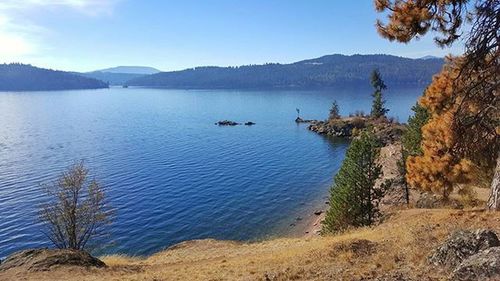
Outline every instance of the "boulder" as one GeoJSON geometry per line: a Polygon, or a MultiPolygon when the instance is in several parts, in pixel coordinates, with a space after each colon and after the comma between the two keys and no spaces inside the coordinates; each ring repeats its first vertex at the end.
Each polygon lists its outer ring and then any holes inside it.
{"type": "Polygon", "coordinates": [[[443,266],[449,268],[454,268],[464,261],[466,259],[480,252],[480,251],[488,249],[492,247],[496,247],[500,246],[500,243],[496,234],[492,230],[479,229],[474,231],[468,230],[459,230],[452,233],[441,246],[435,249],[429,258],[429,262],[437,266],[443,266]]]}
{"type": "Polygon", "coordinates": [[[486,250],[480,252],[464,260],[453,272],[451,276],[451,280],[461,281],[478,280],[492,280],[500,280],[500,247],[493,247],[486,250]]]}
{"type": "Polygon", "coordinates": [[[64,249],[31,249],[17,252],[9,256],[0,264],[0,271],[18,268],[28,271],[47,271],[56,266],[67,266],[90,267],[95,267],[99,268],[106,267],[105,263],[98,259],[83,251],[64,249]]]}
{"type": "Polygon", "coordinates": [[[426,193],[424,192],[425,193],[420,193],[417,200],[416,205],[417,208],[431,209],[436,208],[443,208],[443,207],[455,209],[463,209],[464,207],[462,203],[461,203],[457,200],[453,200],[450,198],[444,199],[440,196],[433,194],[426,193]]]}

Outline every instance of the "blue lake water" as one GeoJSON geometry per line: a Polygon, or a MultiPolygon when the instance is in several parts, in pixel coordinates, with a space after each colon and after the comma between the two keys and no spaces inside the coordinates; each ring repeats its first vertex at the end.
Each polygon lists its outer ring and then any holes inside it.
{"type": "MultiPolygon", "coordinates": [[[[359,110],[369,112],[371,100],[370,89],[350,89],[323,91],[276,91],[176,90],[129,88],[112,88],[98,90],[16,93],[0,93],[0,258],[20,249],[50,246],[36,221],[37,205],[45,200],[39,184],[50,182],[75,161],[83,159],[93,175],[104,185],[110,202],[116,210],[116,216],[110,231],[110,245],[97,253],[125,253],[131,255],[147,255],[184,240],[203,238],[250,240],[292,234],[295,217],[308,215],[326,196],[334,174],[341,164],[348,143],[342,140],[328,139],[308,131],[305,125],[295,125],[296,108],[300,108],[302,118],[326,119],[331,102],[336,98],[344,115],[359,110]],[[255,126],[218,127],[213,123],[222,119],[257,122],[255,126]]],[[[422,89],[400,89],[389,91],[386,95],[389,114],[404,122],[422,89]]]]}

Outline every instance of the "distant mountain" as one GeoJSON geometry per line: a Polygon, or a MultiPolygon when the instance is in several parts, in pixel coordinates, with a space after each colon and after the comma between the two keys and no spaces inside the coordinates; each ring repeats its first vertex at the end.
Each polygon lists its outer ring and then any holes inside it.
{"type": "Polygon", "coordinates": [[[121,73],[116,73],[106,72],[94,71],[96,72],[81,73],[77,73],[80,75],[91,78],[100,80],[101,81],[108,83],[111,85],[123,85],[128,81],[137,78],[145,76],[144,74],[121,73]]]}
{"type": "Polygon", "coordinates": [[[56,90],[87,89],[107,88],[108,84],[98,80],[78,75],[73,73],[40,68],[29,65],[14,63],[12,64],[0,64],[0,91],[33,91],[56,90]]]}
{"type": "Polygon", "coordinates": [[[360,86],[369,85],[369,79],[371,71],[376,68],[380,70],[384,80],[389,86],[425,86],[431,81],[432,76],[440,70],[443,64],[443,59],[414,59],[385,55],[327,55],[319,58],[301,61],[289,64],[275,64],[251,65],[236,67],[218,67],[208,66],[170,72],[162,72],[133,79],[127,82],[127,85],[136,86],[194,89],[277,89],[317,89],[344,86],[360,86]]]}
{"type": "Polygon", "coordinates": [[[442,58],[435,56],[428,55],[420,58],[419,59],[427,60],[430,59],[442,59],[442,58]]]}
{"type": "Polygon", "coordinates": [[[96,72],[115,73],[117,73],[136,74],[147,75],[158,73],[161,71],[159,70],[151,67],[137,66],[120,66],[116,67],[110,68],[94,71],[96,72]]]}
{"type": "Polygon", "coordinates": [[[159,73],[159,70],[151,67],[135,66],[119,66],[117,67],[110,68],[84,73],[78,73],[81,75],[92,78],[97,79],[110,84],[111,85],[124,85],[128,81],[140,77],[147,75],[159,73]]]}

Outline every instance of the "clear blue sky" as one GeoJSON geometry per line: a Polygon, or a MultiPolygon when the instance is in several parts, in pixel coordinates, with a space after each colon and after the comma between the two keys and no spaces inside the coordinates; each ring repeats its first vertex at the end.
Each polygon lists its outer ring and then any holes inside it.
{"type": "Polygon", "coordinates": [[[276,62],[284,63],[336,53],[347,54],[364,54],[383,53],[409,57],[421,57],[427,55],[443,56],[449,53],[457,54],[462,52],[462,45],[457,45],[450,49],[439,49],[432,41],[432,36],[408,44],[392,43],[379,37],[374,26],[375,20],[383,16],[374,11],[372,0],[341,1],[325,0],[0,0],[0,62],[18,62],[29,63],[39,66],[65,70],[86,71],[121,65],[140,65],[156,67],[162,70],[175,70],[202,65],[218,65],[222,66],[276,62]]]}

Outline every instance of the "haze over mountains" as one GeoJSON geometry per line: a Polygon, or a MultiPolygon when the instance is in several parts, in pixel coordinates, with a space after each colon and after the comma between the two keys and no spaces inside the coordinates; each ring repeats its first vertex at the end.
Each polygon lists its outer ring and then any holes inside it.
{"type": "Polygon", "coordinates": [[[418,59],[425,59],[423,60],[428,59],[442,59],[442,58],[435,56],[428,55],[420,58],[418,59]]]}
{"type": "Polygon", "coordinates": [[[139,66],[121,66],[84,73],[68,72],[49,70],[21,64],[8,64],[0,65],[0,90],[5,91],[86,89],[103,88],[112,85],[120,85],[150,87],[159,87],[177,89],[318,89],[334,87],[368,86],[371,71],[378,68],[388,86],[426,86],[431,80],[432,76],[440,70],[444,62],[443,58],[428,57],[413,59],[388,55],[328,55],[319,58],[311,59],[288,64],[271,63],[260,65],[250,65],[235,67],[222,67],[210,66],[198,67],[179,71],[161,72],[155,68],[139,66]]]}
{"type": "Polygon", "coordinates": [[[96,70],[95,72],[116,73],[136,74],[147,75],[153,74],[161,72],[161,71],[157,69],[152,67],[138,66],[117,66],[119,67],[114,67],[100,70],[96,70]]]}
{"type": "Polygon", "coordinates": [[[147,75],[155,74],[160,72],[160,70],[151,67],[137,66],[120,66],[84,73],[79,73],[79,74],[90,78],[94,78],[108,83],[111,85],[124,85],[128,81],[142,76],[147,75]]]}

